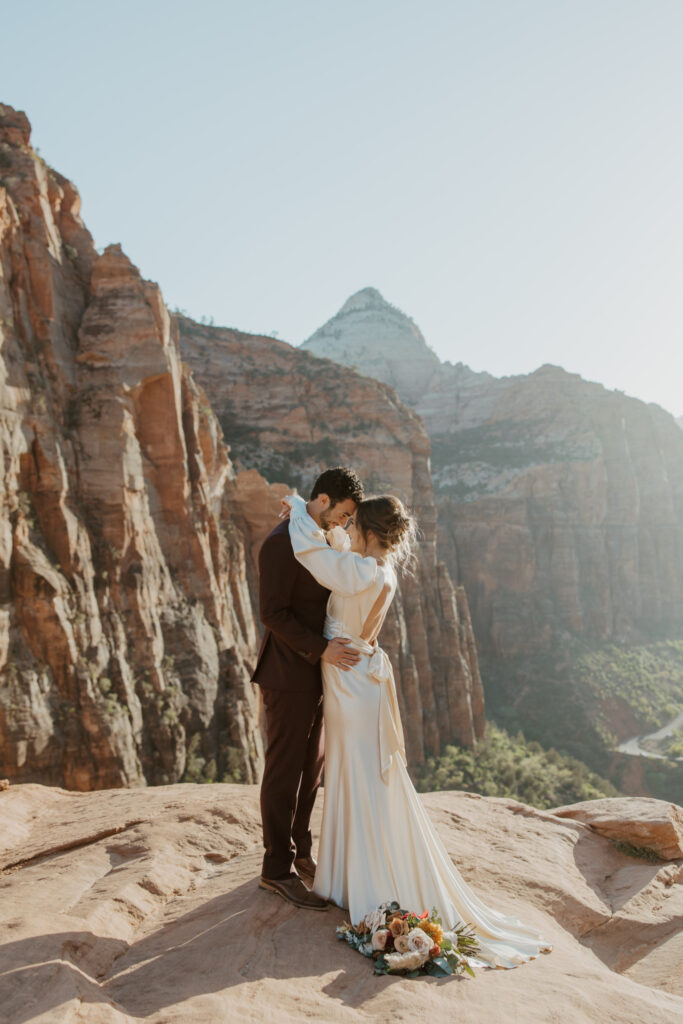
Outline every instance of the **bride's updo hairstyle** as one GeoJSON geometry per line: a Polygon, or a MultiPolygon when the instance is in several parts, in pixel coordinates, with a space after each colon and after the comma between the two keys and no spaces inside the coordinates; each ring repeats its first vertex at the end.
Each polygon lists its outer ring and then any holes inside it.
{"type": "Polygon", "coordinates": [[[372,531],[381,546],[391,558],[395,565],[409,571],[414,557],[413,551],[417,535],[417,527],[415,519],[409,514],[399,499],[390,494],[365,499],[356,506],[355,519],[357,526],[365,539],[368,531],[372,531]]]}

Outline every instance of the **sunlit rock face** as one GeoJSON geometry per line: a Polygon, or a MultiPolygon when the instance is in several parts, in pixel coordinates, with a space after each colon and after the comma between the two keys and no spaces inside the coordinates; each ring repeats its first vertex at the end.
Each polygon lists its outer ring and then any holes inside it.
{"type": "Polygon", "coordinates": [[[249,593],[243,535],[234,522],[228,496],[235,474],[207,399],[180,360],[176,333],[157,286],[143,279],[117,245],[98,255],[80,216],[80,199],[73,185],[43,162],[30,148],[30,126],[24,114],[0,105],[0,430],[4,487],[0,529],[0,775],[84,789],[205,778],[256,779],[263,756],[257,701],[248,677],[258,635],[249,593]]]}
{"type": "MultiPolygon", "coordinates": [[[[335,930],[348,915],[337,906],[316,914],[296,910],[256,885],[262,856],[258,787],[222,785],[162,787],[81,794],[29,784],[0,792],[0,925],[4,934],[0,1002],[6,1020],[60,1024],[138,1024],[141,1020],[177,1024],[222,1021],[344,1021],[350,1024],[407,1019],[438,1021],[604,1024],[679,1024],[683,1017],[683,860],[644,860],[623,852],[642,842],[641,822],[652,816],[646,801],[619,801],[610,818],[625,840],[620,847],[590,826],[509,800],[458,792],[424,794],[419,799],[464,880],[487,905],[538,930],[554,950],[512,971],[476,969],[474,978],[417,981],[407,978],[377,979],[370,961],[336,940],[335,930]]],[[[320,831],[321,798],[313,813],[314,851],[320,831]]]]}
{"type": "MultiPolygon", "coordinates": [[[[202,325],[179,316],[181,353],[207,394],[221,424],[237,468],[256,470],[270,481],[294,484],[307,496],[314,480],[323,469],[340,464],[352,465],[364,481],[368,493],[389,492],[399,495],[415,512],[422,532],[414,574],[404,576],[380,640],[390,653],[396,672],[410,760],[414,763],[453,739],[471,746],[484,732],[484,701],[466,594],[462,587],[456,587],[436,552],[436,512],[429,468],[429,441],[419,417],[399,401],[393,388],[273,339],[202,325]]],[[[253,485],[242,472],[237,479],[237,492],[253,485]]],[[[252,515],[250,508],[264,507],[258,500],[243,506],[247,521],[252,515]]],[[[255,534],[261,535],[266,523],[260,523],[255,534]]]]}

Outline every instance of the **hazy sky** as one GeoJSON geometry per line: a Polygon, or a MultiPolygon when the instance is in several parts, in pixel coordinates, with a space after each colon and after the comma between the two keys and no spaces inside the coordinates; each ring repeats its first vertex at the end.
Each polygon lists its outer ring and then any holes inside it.
{"type": "Polygon", "coordinates": [[[118,240],[145,276],[160,282],[167,303],[247,331],[273,333],[297,345],[339,309],[349,294],[370,284],[414,318],[439,356],[499,375],[531,371],[547,361],[683,414],[683,0],[232,0],[34,1],[1,5],[3,42],[0,100],[27,111],[41,155],[77,184],[83,199],[83,215],[99,247],[118,240]]]}

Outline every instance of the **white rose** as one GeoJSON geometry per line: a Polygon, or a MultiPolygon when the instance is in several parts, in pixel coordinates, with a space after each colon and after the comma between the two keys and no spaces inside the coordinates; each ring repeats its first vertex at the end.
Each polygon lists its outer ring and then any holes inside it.
{"type": "Polygon", "coordinates": [[[408,943],[408,948],[413,951],[423,953],[428,957],[433,944],[433,939],[420,928],[414,928],[409,932],[407,937],[408,943]]]}
{"type": "Polygon", "coordinates": [[[391,934],[388,929],[379,929],[373,933],[371,942],[373,950],[383,951],[385,949],[388,937],[391,934]]]}
{"type": "Polygon", "coordinates": [[[366,929],[373,933],[385,925],[385,913],[380,907],[365,916],[363,923],[366,929]]]}
{"type": "Polygon", "coordinates": [[[395,948],[398,953],[405,953],[411,951],[407,935],[400,935],[395,937],[394,942],[395,948]]]}
{"type": "Polygon", "coordinates": [[[428,958],[428,952],[425,954],[416,950],[403,953],[386,954],[385,960],[390,970],[413,970],[422,966],[428,958]]]}

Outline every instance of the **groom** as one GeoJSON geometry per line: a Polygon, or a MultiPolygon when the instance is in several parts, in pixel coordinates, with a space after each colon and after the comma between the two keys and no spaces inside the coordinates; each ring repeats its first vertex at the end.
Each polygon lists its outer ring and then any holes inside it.
{"type": "MultiPolygon", "coordinates": [[[[323,630],[329,593],[294,558],[287,519],[276,526],[264,542],[259,555],[259,593],[260,615],[265,631],[252,680],[261,686],[265,711],[267,739],[264,773],[261,788],[261,807],[265,853],[259,886],[274,892],[296,906],[325,911],[329,905],[303,884],[301,875],[312,883],[316,865],[311,855],[310,818],[322,774],[324,759],[321,659],[346,671],[359,661],[359,655],[348,647],[349,639],[325,640],[323,630]]],[[[362,484],[352,469],[339,467],[324,471],[313,486],[307,511],[323,530],[345,525],[363,497],[362,484]]]]}

